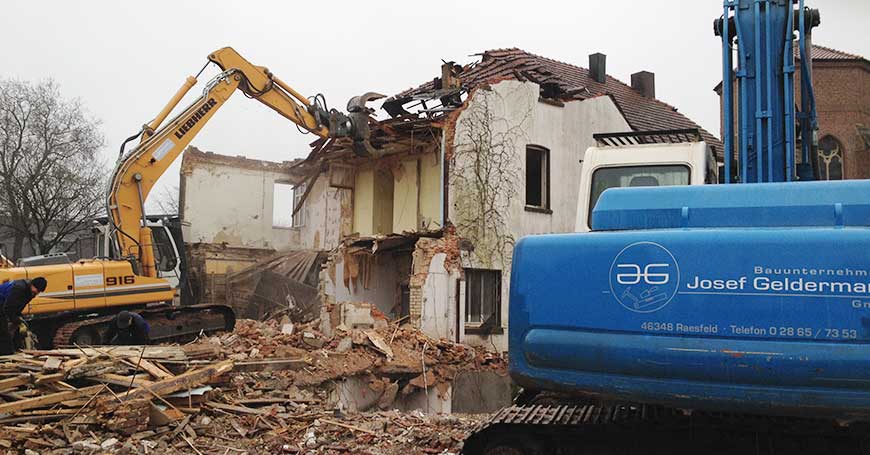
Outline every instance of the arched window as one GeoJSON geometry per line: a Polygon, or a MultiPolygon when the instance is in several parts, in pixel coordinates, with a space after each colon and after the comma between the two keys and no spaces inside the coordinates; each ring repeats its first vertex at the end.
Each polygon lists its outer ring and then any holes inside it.
{"type": "Polygon", "coordinates": [[[821,180],[843,180],[843,156],[844,152],[841,142],[831,135],[827,135],[819,140],[818,155],[818,160],[819,176],[821,180]]]}

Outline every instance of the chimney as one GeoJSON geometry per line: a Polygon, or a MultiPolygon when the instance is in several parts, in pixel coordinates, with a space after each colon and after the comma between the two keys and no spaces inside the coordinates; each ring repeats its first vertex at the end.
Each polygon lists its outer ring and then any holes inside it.
{"type": "Polygon", "coordinates": [[[641,71],[631,75],[631,87],[636,91],[646,98],[655,99],[655,77],[654,73],[646,71],[641,71]]]}
{"type": "Polygon", "coordinates": [[[606,79],[606,55],[601,53],[597,53],[589,55],[589,68],[592,79],[599,83],[604,83],[606,79]]]}

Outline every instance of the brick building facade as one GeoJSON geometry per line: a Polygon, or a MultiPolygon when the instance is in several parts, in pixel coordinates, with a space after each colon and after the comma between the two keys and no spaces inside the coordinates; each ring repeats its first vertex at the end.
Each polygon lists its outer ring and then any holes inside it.
{"type": "MultiPolygon", "coordinates": [[[[819,126],[819,148],[818,155],[821,179],[870,179],[870,62],[864,57],[814,44],[812,52],[813,62],[813,84],[816,101],[819,126]]],[[[799,87],[800,75],[799,70],[796,74],[796,87],[799,87]]],[[[800,92],[796,90],[796,103],[800,104],[800,92]]],[[[721,95],[721,82],[715,89],[721,95]]]]}

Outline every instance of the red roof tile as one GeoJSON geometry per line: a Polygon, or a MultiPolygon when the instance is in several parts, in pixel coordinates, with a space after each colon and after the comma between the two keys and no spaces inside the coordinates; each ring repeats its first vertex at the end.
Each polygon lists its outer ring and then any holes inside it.
{"type": "MultiPolygon", "coordinates": [[[[603,95],[610,95],[615,101],[628,123],[634,131],[698,128],[704,139],[719,156],[723,149],[721,141],[681,113],[674,107],[659,100],[646,98],[626,84],[608,75],[604,83],[599,83],[592,79],[588,69],[532,54],[516,48],[490,50],[483,53],[481,61],[467,66],[460,76],[464,87],[470,89],[490,80],[502,77],[512,77],[539,83],[556,83],[563,91],[579,93],[574,98],[586,98],[603,95]]],[[[404,91],[392,98],[400,98],[424,93],[435,89],[434,81],[430,81],[416,88],[404,91]]]]}
{"type": "MultiPolygon", "coordinates": [[[[861,56],[848,53],[835,49],[813,44],[812,47],[812,60],[866,60],[861,56]]],[[[794,49],[795,58],[799,59],[799,47],[796,45],[794,49]]]]}

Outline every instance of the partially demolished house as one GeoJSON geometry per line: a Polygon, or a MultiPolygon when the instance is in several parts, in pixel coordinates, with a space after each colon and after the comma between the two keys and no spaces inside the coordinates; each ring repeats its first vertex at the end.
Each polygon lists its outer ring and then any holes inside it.
{"type": "MultiPolygon", "coordinates": [[[[389,98],[382,106],[390,118],[372,123],[372,152],[364,157],[356,154],[349,143],[342,140],[317,140],[310,155],[292,168],[306,175],[294,199],[294,213],[303,215],[298,226],[297,247],[332,250],[319,280],[324,330],[339,325],[367,324],[366,318],[354,319],[353,315],[371,306],[391,319],[405,319],[431,336],[507,350],[508,295],[512,246],[523,235],[574,231],[580,164],[585,150],[594,143],[592,133],[692,128],[700,128],[675,108],[655,98],[654,74],[644,71],[631,75],[631,86],[605,74],[605,55],[591,54],[588,69],[534,55],[519,49],[485,51],[477,62],[468,65],[444,64],[438,78],[389,98]]],[[[718,154],[722,149],[718,140],[701,128],[702,136],[718,154]]]]}
{"type": "MultiPolygon", "coordinates": [[[[301,230],[296,226],[304,220],[292,216],[293,187],[299,187],[305,176],[289,162],[278,163],[201,151],[189,146],[182,159],[179,202],[189,274],[182,287],[182,293],[189,295],[189,302],[227,303],[234,307],[239,317],[258,319],[281,310],[298,319],[309,320],[319,315],[318,285],[320,269],[327,255],[314,248],[299,251],[301,230]]],[[[338,237],[336,232],[333,236],[336,245],[338,237]]]]}

